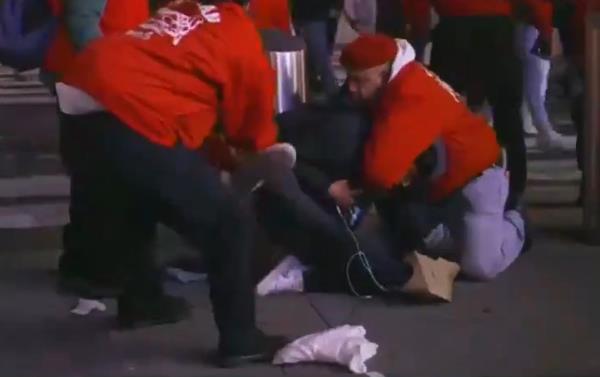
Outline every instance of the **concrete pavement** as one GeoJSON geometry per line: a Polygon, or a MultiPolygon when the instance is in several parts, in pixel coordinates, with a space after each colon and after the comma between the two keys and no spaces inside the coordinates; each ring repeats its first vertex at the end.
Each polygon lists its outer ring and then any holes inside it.
{"type": "MultiPolygon", "coordinates": [[[[377,299],[364,300],[342,295],[290,295],[257,299],[258,323],[266,331],[286,335],[292,338],[344,324],[365,325],[368,338],[380,345],[378,355],[368,363],[370,370],[389,376],[503,376],[600,376],[600,327],[596,322],[600,315],[600,304],[596,299],[600,285],[600,254],[596,248],[586,246],[577,241],[581,211],[572,205],[576,199],[578,174],[573,159],[573,152],[546,154],[530,148],[531,175],[528,196],[536,232],[534,248],[497,280],[483,284],[458,282],[454,302],[446,305],[423,306],[377,299]]],[[[42,103],[4,106],[0,103],[0,213],[0,304],[0,368],[6,376],[48,377],[109,376],[215,376],[348,375],[344,368],[316,365],[285,367],[262,365],[233,370],[223,370],[212,367],[211,356],[216,340],[205,282],[183,285],[168,281],[167,289],[174,294],[184,296],[194,304],[194,318],[181,324],[125,333],[114,331],[112,320],[115,313],[115,301],[107,301],[109,311],[81,319],[68,313],[75,299],[58,296],[54,291],[55,269],[60,249],[60,225],[66,221],[67,181],[62,174],[56,155],[56,137],[52,106],[42,103]]],[[[161,232],[159,252],[163,260],[190,253],[189,249],[169,232],[161,232]]]]}

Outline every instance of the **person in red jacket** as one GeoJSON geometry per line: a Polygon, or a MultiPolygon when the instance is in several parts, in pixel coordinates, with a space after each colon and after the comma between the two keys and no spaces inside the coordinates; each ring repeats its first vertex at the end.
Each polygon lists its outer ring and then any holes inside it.
{"type": "Polygon", "coordinates": [[[544,6],[552,0],[404,0],[407,22],[410,26],[413,40],[425,39],[429,33],[431,6],[440,17],[440,21],[432,35],[432,46],[431,69],[458,92],[466,95],[473,105],[476,96],[487,98],[493,108],[494,124],[499,141],[507,149],[509,169],[511,173],[510,185],[511,191],[508,207],[513,208],[518,205],[526,186],[527,174],[526,149],[520,111],[522,99],[522,73],[521,64],[516,52],[514,34],[515,24],[513,16],[523,7],[534,25],[538,28],[540,34],[534,49],[538,55],[549,56],[552,36],[552,16],[551,7],[544,6]]]}
{"type": "MultiPolygon", "coordinates": [[[[250,212],[220,180],[219,172],[200,150],[208,135],[218,131],[240,155],[251,155],[274,145],[277,135],[274,119],[274,75],[264,51],[257,29],[242,7],[232,1],[209,1],[177,0],[158,10],[156,15],[128,33],[107,36],[91,44],[81,53],[57,86],[61,110],[74,118],[88,154],[74,168],[76,174],[84,175],[98,190],[93,198],[106,208],[102,214],[126,230],[106,235],[113,247],[125,254],[139,255],[139,250],[152,241],[154,227],[159,221],[177,231],[193,245],[207,253],[210,294],[215,320],[220,334],[219,353],[221,366],[233,366],[254,361],[270,361],[282,342],[280,338],[265,336],[255,325],[254,291],[251,271],[253,220],[250,212]]],[[[142,311],[161,305],[155,272],[142,257],[126,282],[124,296],[135,297],[127,305],[142,311]]]]}
{"type": "MultiPolygon", "coordinates": [[[[390,197],[386,202],[398,209],[412,187],[418,187],[419,194],[423,195],[423,207],[426,212],[438,212],[438,221],[425,221],[433,225],[447,227],[461,252],[459,259],[463,272],[472,278],[486,280],[494,277],[508,267],[521,253],[525,246],[525,226],[523,218],[518,211],[504,209],[508,193],[508,180],[506,170],[498,164],[501,152],[493,131],[483,118],[472,113],[449,86],[434,74],[415,61],[415,52],[408,42],[377,34],[361,36],[343,50],[340,61],[348,72],[348,88],[354,100],[370,107],[374,124],[365,148],[362,173],[364,188],[385,193],[390,197]],[[416,166],[417,159],[437,142],[443,146],[438,150],[436,167],[425,178],[416,166]]],[[[421,234],[423,245],[429,251],[436,249],[435,238],[428,229],[421,234]]],[[[350,188],[346,186],[344,190],[339,190],[339,204],[352,200],[350,188]]],[[[390,210],[382,208],[381,214],[390,210]]]]}

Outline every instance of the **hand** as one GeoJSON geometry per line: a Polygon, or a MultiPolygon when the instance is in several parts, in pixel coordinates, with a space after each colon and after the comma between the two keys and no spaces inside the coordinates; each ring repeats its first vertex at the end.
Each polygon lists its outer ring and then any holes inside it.
{"type": "Polygon", "coordinates": [[[330,185],[328,192],[330,196],[334,199],[339,206],[346,209],[351,207],[355,202],[355,198],[361,194],[363,190],[352,189],[349,184],[348,180],[339,180],[330,185]]]}
{"type": "Polygon", "coordinates": [[[548,60],[552,57],[552,43],[541,36],[539,36],[536,41],[531,51],[531,53],[543,59],[548,60]]]}

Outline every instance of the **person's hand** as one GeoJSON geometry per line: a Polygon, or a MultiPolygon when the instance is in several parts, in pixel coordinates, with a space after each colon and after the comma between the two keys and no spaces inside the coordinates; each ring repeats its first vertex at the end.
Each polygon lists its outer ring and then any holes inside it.
{"type": "Polygon", "coordinates": [[[348,208],[355,204],[355,198],[361,194],[363,190],[352,189],[349,184],[348,180],[339,180],[330,185],[328,191],[329,195],[333,198],[340,207],[344,208],[348,208]]]}
{"type": "Polygon", "coordinates": [[[548,60],[552,57],[552,43],[540,35],[536,40],[532,49],[531,53],[543,59],[548,60]]]}

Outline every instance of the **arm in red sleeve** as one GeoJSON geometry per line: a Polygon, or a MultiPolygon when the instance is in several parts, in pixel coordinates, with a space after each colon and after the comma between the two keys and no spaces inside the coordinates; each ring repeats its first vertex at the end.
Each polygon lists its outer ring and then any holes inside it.
{"type": "Polygon", "coordinates": [[[410,33],[412,38],[422,40],[428,36],[430,30],[431,20],[431,7],[430,0],[404,0],[402,4],[407,23],[411,29],[410,33]]]}
{"type": "Polygon", "coordinates": [[[538,30],[544,40],[551,43],[553,32],[553,5],[552,0],[519,0],[526,8],[530,16],[531,22],[538,30]]]}
{"type": "Polygon", "coordinates": [[[418,157],[441,136],[443,119],[436,112],[426,98],[418,97],[410,99],[403,100],[402,103],[394,104],[390,111],[376,119],[370,139],[366,146],[363,167],[363,177],[367,186],[377,189],[390,189],[402,182],[418,157]]]}

